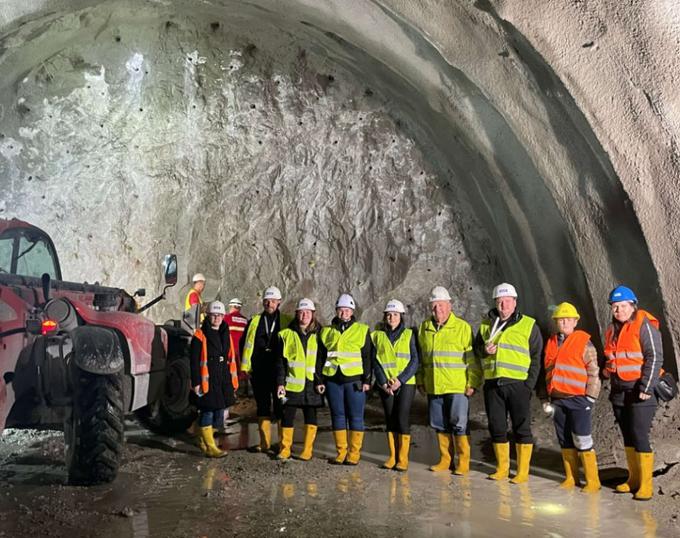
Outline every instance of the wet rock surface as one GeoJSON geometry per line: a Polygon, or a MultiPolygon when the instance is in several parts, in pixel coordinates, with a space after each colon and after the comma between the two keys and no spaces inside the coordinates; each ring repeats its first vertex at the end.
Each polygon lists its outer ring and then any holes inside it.
{"type": "MultiPolygon", "coordinates": [[[[129,422],[124,460],[119,478],[111,485],[84,488],[67,486],[61,459],[63,444],[57,432],[7,432],[0,441],[2,490],[0,497],[0,530],[6,536],[140,537],[223,536],[437,536],[452,535],[473,536],[513,535],[543,536],[672,536],[678,533],[678,506],[657,496],[652,503],[636,503],[628,495],[615,495],[611,488],[623,475],[622,469],[610,466],[602,471],[604,489],[596,496],[557,489],[561,474],[560,460],[551,432],[537,429],[537,448],[529,484],[517,486],[485,480],[492,467],[492,451],[480,422],[485,417],[479,408],[472,413],[473,464],[470,476],[463,478],[446,473],[430,473],[426,467],[436,460],[434,435],[425,424],[414,425],[410,470],[405,474],[378,468],[385,457],[386,444],[379,413],[374,400],[368,411],[369,423],[360,464],[355,467],[330,465],[325,458],[334,453],[327,412],[323,412],[314,457],[310,462],[274,460],[271,455],[249,453],[245,448],[257,441],[256,425],[245,416],[233,421],[220,441],[230,452],[223,460],[204,459],[188,437],[173,439],[155,436],[129,422]]],[[[300,450],[301,428],[297,428],[293,454],[300,450]]],[[[414,419],[418,420],[425,401],[417,401],[414,419]]],[[[241,403],[239,411],[247,414],[253,405],[241,403]]],[[[664,488],[663,477],[656,477],[656,486],[664,488]]]]}

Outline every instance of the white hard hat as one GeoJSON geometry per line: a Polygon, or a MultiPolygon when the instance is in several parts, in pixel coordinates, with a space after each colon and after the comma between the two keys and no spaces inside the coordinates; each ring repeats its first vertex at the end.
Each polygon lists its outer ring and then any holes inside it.
{"type": "Polygon", "coordinates": [[[229,306],[233,306],[242,307],[242,301],[238,298],[232,298],[228,303],[229,306]]]}
{"type": "Polygon", "coordinates": [[[403,304],[400,300],[392,299],[386,304],[384,311],[385,313],[390,312],[396,312],[401,314],[405,314],[405,309],[403,304]]]}
{"type": "Polygon", "coordinates": [[[510,297],[517,298],[518,296],[517,292],[514,286],[508,283],[502,283],[498,285],[493,289],[493,299],[505,297],[510,297]]]}
{"type": "Polygon", "coordinates": [[[307,298],[304,298],[299,301],[297,306],[296,311],[303,310],[308,310],[315,311],[315,305],[313,301],[307,298]]]}
{"type": "Polygon", "coordinates": [[[353,310],[356,308],[354,298],[349,294],[341,294],[338,299],[336,303],[336,308],[349,308],[353,310]]]}
{"type": "Polygon", "coordinates": [[[431,291],[430,298],[429,302],[444,301],[451,301],[451,297],[448,291],[445,287],[441,286],[435,286],[431,291]]]}
{"type": "Polygon", "coordinates": [[[280,289],[274,286],[273,286],[266,288],[263,294],[263,300],[266,299],[280,300],[282,299],[282,295],[280,289]]]}
{"type": "Polygon", "coordinates": [[[192,277],[192,281],[193,283],[202,281],[204,282],[206,281],[206,277],[201,273],[197,273],[192,277]]]}
{"type": "Polygon", "coordinates": [[[208,314],[220,314],[225,315],[226,313],[225,305],[222,302],[218,301],[214,301],[210,303],[208,310],[208,314]]]}

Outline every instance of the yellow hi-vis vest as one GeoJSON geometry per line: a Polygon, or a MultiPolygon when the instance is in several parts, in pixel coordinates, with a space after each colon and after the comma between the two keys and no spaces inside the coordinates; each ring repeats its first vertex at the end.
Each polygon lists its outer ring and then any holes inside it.
{"type": "Polygon", "coordinates": [[[307,380],[313,381],[316,366],[317,352],[318,347],[317,342],[318,334],[311,334],[307,340],[307,349],[305,350],[299,334],[291,329],[285,329],[278,333],[283,343],[283,355],[287,362],[288,372],[286,379],[285,390],[288,392],[298,393],[303,391],[307,380]]]}
{"type": "MultiPolygon", "coordinates": [[[[372,340],[376,350],[376,356],[377,360],[381,365],[388,380],[394,379],[405,370],[411,358],[410,345],[412,334],[412,329],[405,329],[393,345],[385,331],[379,330],[374,331],[371,335],[372,340]]],[[[415,384],[415,375],[404,383],[412,385],[415,384]]]]}
{"type": "Polygon", "coordinates": [[[342,374],[349,377],[364,374],[361,351],[366,341],[366,337],[370,328],[362,323],[354,322],[351,326],[342,333],[332,326],[328,327],[324,327],[321,331],[321,339],[328,351],[327,360],[323,368],[322,372],[324,376],[331,377],[337,372],[339,366],[342,374]]]}
{"type": "Polygon", "coordinates": [[[434,321],[430,318],[421,324],[418,333],[418,339],[421,356],[421,363],[417,377],[418,383],[424,385],[426,392],[431,395],[437,395],[455,393],[464,393],[467,387],[477,388],[481,383],[481,373],[474,357],[473,350],[473,334],[471,326],[465,321],[451,313],[448,319],[438,330],[434,321]]]}
{"type": "MultiPolygon", "coordinates": [[[[262,314],[256,314],[250,321],[245,338],[243,353],[241,360],[241,371],[248,373],[250,373],[252,369],[251,361],[254,350],[256,332],[259,325],[262,314]]],[[[288,327],[288,326],[292,320],[291,316],[279,312],[279,318],[280,324],[279,331],[288,327]]]]}
{"type": "MultiPolygon", "coordinates": [[[[493,379],[501,377],[526,381],[531,362],[529,343],[530,336],[535,323],[534,319],[523,314],[519,321],[503,330],[500,334],[494,337],[494,343],[498,346],[495,354],[480,358],[481,366],[485,380],[493,379]]],[[[480,334],[485,343],[489,340],[491,330],[491,321],[485,318],[480,327],[480,334]]]]}
{"type": "Polygon", "coordinates": [[[200,293],[192,287],[187,294],[185,298],[185,306],[184,310],[187,311],[191,309],[193,305],[191,304],[190,300],[193,295],[197,296],[198,300],[199,310],[202,305],[203,304],[200,293]]]}

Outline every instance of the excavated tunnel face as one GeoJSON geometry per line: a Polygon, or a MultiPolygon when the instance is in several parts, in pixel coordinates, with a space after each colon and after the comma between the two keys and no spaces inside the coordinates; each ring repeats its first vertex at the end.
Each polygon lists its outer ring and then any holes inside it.
{"type": "MultiPolygon", "coordinates": [[[[207,297],[244,296],[249,313],[258,307],[260,289],[274,283],[283,288],[289,306],[302,295],[315,299],[328,319],[338,292],[353,292],[367,321],[377,321],[385,301],[394,296],[408,304],[414,321],[425,315],[429,287],[442,283],[455,295],[455,310],[474,323],[489,306],[489,288],[502,279],[518,285],[521,308],[544,319],[549,305],[566,299],[578,304],[586,320],[604,322],[604,291],[623,279],[657,302],[656,281],[620,260],[650,258],[638,225],[606,156],[576,105],[555,75],[518,32],[496,17],[487,2],[452,7],[460,35],[460,55],[454,58],[389,8],[394,2],[240,2],[221,0],[202,2],[45,1],[9,2],[0,21],[0,175],[3,193],[0,216],[28,219],[53,234],[66,279],[98,281],[131,289],[160,287],[159,261],[167,251],[177,252],[185,279],[198,270],[208,275],[207,297]]],[[[173,299],[155,311],[158,318],[177,317],[179,289],[173,299]]]]}

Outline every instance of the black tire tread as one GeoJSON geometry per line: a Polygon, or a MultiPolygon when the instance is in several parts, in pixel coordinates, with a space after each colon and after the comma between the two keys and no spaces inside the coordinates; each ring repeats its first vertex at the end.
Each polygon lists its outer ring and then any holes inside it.
{"type": "Polygon", "coordinates": [[[117,474],[122,454],[124,439],[124,420],[121,375],[98,375],[80,371],[78,376],[76,393],[73,411],[75,418],[74,452],[69,470],[69,483],[80,485],[90,485],[112,482],[117,474]]]}

